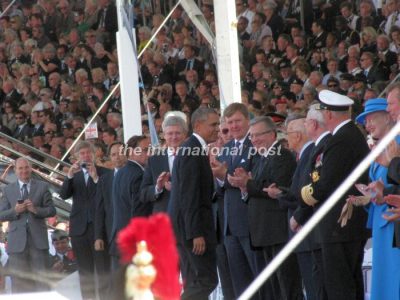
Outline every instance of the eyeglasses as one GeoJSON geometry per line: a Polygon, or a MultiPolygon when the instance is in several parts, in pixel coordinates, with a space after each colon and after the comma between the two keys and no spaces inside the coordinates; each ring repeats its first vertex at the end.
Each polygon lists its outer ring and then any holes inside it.
{"type": "Polygon", "coordinates": [[[20,116],[16,116],[15,119],[17,120],[21,120],[25,118],[21,116],[20,116]]]}
{"type": "Polygon", "coordinates": [[[272,130],[269,130],[261,132],[257,133],[254,133],[249,135],[249,139],[252,140],[265,134],[272,132],[272,130]]]}
{"type": "Polygon", "coordinates": [[[337,87],[339,85],[335,84],[332,84],[328,85],[328,87],[337,87]]]}
{"type": "Polygon", "coordinates": [[[225,135],[229,133],[229,129],[228,128],[224,128],[220,131],[223,132],[221,133],[225,135]]]}
{"type": "Polygon", "coordinates": [[[299,133],[299,131],[286,131],[287,136],[288,135],[294,133],[299,133]]]}

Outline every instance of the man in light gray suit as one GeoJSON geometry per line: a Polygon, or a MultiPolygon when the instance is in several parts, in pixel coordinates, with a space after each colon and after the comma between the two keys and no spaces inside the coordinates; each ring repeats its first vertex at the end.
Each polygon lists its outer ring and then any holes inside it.
{"type": "Polygon", "coordinates": [[[3,196],[0,201],[0,221],[9,221],[8,245],[7,250],[9,257],[9,267],[12,272],[12,292],[28,292],[42,290],[46,290],[46,285],[34,279],[44,277],[39,274],[45,271],[45,263],[48,255],[49,243],[45,218],[54,216],[56,212],[47,183],[32,178],[32,169],[30,163],[24,158],[18,158],[15,163],[15,172],[18,179],[17,181],[6,186],[3,191],[3,196]]]}

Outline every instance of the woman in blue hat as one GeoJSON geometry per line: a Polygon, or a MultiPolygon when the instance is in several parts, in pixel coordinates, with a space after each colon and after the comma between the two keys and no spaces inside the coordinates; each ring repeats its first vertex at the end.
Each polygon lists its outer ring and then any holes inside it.
{"type": "MultiPolygon", "coordinates": [[[[382,216],[387,210],[389,206],[385,203],[379,204],[371,202],[367,208],[369,216],[367,226],[372,229],[372,242],[373,246],[372,263],[371,300],[396,300],[400,299],[400,249],[392,247],[394,231],[394,224],[385,220],[382,216]]],[[[390,116],[386,111],[387,103],[386,99],[378,98],[369,100],[365,103],[364,112],[357,116],[356,121],[364,126],[372,138],[376,145],[390,130],[394,124],[390,116]]],[[[373,162],[369,170],[369,176],[372,182],[381,180],[386,187],[390,185],[387,182],[387,168],[377,162],[373,162]]]]}

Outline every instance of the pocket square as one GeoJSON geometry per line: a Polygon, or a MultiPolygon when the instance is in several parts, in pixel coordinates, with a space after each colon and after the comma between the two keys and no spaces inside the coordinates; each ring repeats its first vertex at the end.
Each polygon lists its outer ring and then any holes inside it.
{"type": "Polygon", "coordinates": [[[242,158],[243,159],[239,162],[241,163],[245,163],[246,161],[246,160],[242,158]]]}

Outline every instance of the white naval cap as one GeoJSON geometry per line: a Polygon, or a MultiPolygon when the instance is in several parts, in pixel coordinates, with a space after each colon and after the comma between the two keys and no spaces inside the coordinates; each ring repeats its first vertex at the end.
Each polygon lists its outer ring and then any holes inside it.
{"type": "Polygon", "coordinates": [[[347,111],[354,103],[354,101],[350,98],[344,95],[328,90],[322,90],[319,94],[319,98],[320,102],[319,107],[318,109],[322,110],[341,111],[347,111]]]}

